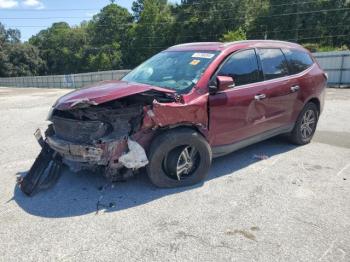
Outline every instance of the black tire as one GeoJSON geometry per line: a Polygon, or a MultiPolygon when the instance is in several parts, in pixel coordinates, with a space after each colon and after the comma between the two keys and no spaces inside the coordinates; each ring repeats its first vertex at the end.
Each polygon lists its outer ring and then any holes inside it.
{"type": "Polygon", "coordinates": [[[156,187],[167,188],[189,186],[196,184],[204,180],[208,173],[211,164],[212,154],[210,146],[201,134],[189,128],[179,128],[170,130],[156,137],[151,144],[148,156],[149,160],[149,164],[147,166],[147,172],[151,181],[156,187]],[[179,180],[179,177],[167,169],[171,168],[177,168],[179,162],[176,162],[175,167],[169,158],[173,159],[179,153],[187,147],[196,149],[195,154],[196,163],[193,166],[187,177],[179,180]]]}
{"type": "Polygon", "coordinates": [[[319,112],[317,107],[314,103],[310,102],[304,106],[304,107],[302,111],[299,115],[295,125],[291,133],[290,134],[290,141],[295,144],[298,145],[304,145],[310,143],[316,130],[317,125],[319,116],[319,112]],[[303,122],[305,115],[311,112],[312,112],[315,121],[313,125],[308,127],[312,128],[311,129],[311,132],[304,133],[305,129],[302,128],[304,122],[303,122]]]}

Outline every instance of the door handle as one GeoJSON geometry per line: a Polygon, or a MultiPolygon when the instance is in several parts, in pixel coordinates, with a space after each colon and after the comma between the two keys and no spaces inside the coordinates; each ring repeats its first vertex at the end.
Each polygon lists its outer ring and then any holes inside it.
{"type": "Polygon", "coordinates": [[[266,95],[264,94],[257,94],[259,95],[255,95],[254,99],[255,97],[255,100],[259,101],[265,99],[266,97],[266,95]]]}
{"type": "Polygon", "coordinates": [[[296,92],[299,91],[300,87],[299,85],[295,85],[290,88],[292,92],[296,92]]]}

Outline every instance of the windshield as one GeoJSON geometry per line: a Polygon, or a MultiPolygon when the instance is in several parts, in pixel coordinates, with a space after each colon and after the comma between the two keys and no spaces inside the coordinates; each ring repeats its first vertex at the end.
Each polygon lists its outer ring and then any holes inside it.
{"type": "Polygon", "coordinates": [[[174,90],[180,94],[190,91],[200,78],[205,70],[216,56],[218,52],[206,51],[165,51],[154,56],[142,64],[125,76],[122,80],[131,82],[135,82],[167,88],[174,90]]]}

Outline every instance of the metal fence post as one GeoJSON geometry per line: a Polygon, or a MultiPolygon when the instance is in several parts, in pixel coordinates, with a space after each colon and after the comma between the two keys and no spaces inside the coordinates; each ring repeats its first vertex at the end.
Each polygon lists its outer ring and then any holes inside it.
{"type": "Polygon", "coordinates": [[[344,60],[345,55],[343,53],[341,56],[341,63],[339,77],[339,88],[341,87],[343,74],[344,66],[344,62],[345,58],[344,60]]]}

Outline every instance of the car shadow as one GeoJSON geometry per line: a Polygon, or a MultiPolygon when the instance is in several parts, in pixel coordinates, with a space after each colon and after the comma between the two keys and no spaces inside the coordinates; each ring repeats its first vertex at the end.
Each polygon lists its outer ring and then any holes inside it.
{"type": "MultiPolygon", "coordinates": [[[[169,189],[159,189],[152,185],[145,173],[141,173],[125,182],[111,184],[102,176],[90,173],[75,174],[66,169],[57,184],[48,190],[42,191],[31,197],[26,197],[16,185],[13,198],[22,209],[28,213],[36,216],[52,218],[57,218],[79,216],[92,213],[105,212],[114,212],[131,208],[147,203],[160,198],[194,189],[202,186],[203,183],[194,186],[188,187],[169,189]]],[[[288,143],[284,137],[277,137],[272,139],[253,145],[230,154],[213,160],[212,166],[206,181],[227,175],[234,176],[236,171],[244,168],[261,160],[254,158],[254,155],[266,155],[270,157],[292,150],[296,147],[288,143]]]]}

